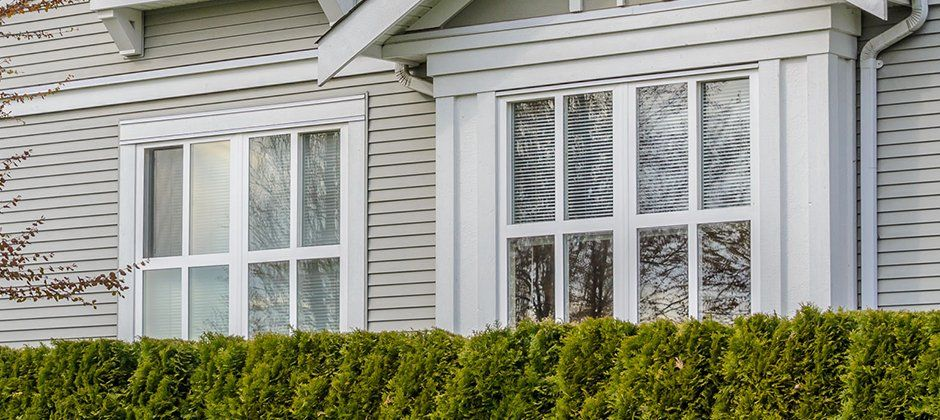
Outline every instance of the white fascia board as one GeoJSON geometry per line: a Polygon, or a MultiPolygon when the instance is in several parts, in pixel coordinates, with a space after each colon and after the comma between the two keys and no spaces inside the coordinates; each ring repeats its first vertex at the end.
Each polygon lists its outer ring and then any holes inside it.
{"type": "MultiPolygon", "coordinates": [[[[10,113],[18,117],[96,107],[188,96],[301,82],[315,82],[318,64],[317,50],[313,50],[187,66],[67,82],[63,84],[58,92],[43,98],[10,105],[10,113]]],[[[354,60],[338,76],[349,76],[394,71],[394,65],[386,61],[361,57],[354,60]]],[[[45,85],[14,91],[23,94],[44,92],[57,86],[45,85]]]]}
{"type": "Polygon", "coordinates": [[[851,4],[855,5],[855,6],[884,20],[887,20],[888,8],[888,4],[889,0],[846,0],[851,4]]]}
{"type": "Polygon", "coordinates": [[[346,17],[331,28],[319,41],[320,57],[318,82],[321,86],[333,77],[356,57],[371,47],[380,43],[396,32],[412,11],[430,0],[370,0],[361,4],[353,10],[346,17]]]}

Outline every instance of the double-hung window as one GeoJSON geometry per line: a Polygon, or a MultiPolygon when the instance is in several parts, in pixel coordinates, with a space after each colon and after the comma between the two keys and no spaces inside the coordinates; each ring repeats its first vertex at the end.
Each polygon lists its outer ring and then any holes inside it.
{"type": "Polygon", "coordinates": [[[350,250],[349,219],[349,184],[350,148],[360,151],[362,135],[350,129],[350,125],[336,123],[259,131],[234,131],[226,134],[130,144],[136,177],[135,258],[148,260],[146,265],[136,273],[134,287],[133,336],[195,339],[208,332],[251,336],[264,332],[288,333],[291,329],[316,330],[336,330],[362,326],[349,321],[349,305],[357,306],[349,292],[350,272],[350,250]]]}
{"type": "Polygon", "coordinates": [[[634,81],[603,87],[505,99],[504,171],[508,185],[505,191],[501,231],[504,252],[507,316],[510,323],[526,319],[576,320],[616,314],[638,322],[659,319],[712,318],[724,321],[751,312],[754,202],[754,137],[753,76],[746,73],[639,82],[634,81]]]}

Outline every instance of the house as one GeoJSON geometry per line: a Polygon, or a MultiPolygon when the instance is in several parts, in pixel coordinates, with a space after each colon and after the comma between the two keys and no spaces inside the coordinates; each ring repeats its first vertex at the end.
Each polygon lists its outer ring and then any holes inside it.
{"type": "Polygon", "coordinates": [[[462,333],[526,318],[578,319],[610,315],[634,321],[710,317],[723,320],[754,312],[790,314],[805,302],[829,308],[939,309],[940,301],[940,68],[940,2],[933,0],[365,0],[94,0],[15,18],[5,28],[63,30],[59,37],[29,41],[0,40],[0,52],[19,73],[0,82],[4,91],[39,92],[60,85],[60,92],[10,109],[20,120],[0,122],[0,157],[31,147],[35,154],[13,177],[0,199],[23,195],[23,205],[0,216],[4,231],[14,231],[44,214],[48,221],[34,248],[91,273],[146,259],[147,266],[129,277],[126,299],[100,294],[97,309],[74,304],[0,302],[0,344],[25,345],[60,338],[148,336],[194,338],[208,331],[244,335],[291,329],[396,330],[438,327],[462,333]]]}

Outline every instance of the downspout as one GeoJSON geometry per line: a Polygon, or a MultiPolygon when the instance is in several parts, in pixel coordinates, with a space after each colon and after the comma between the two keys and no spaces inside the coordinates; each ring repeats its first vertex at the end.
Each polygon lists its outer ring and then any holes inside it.
{"type": "Polygon", "coordinates": [[[420,93],[433,98],[433,84],[426,80],[418,77],[412,74],[408,66],[404,64],[398,63],[395,66],[395,75],[401,85],[420,93]]]}
{"type": "Polygon", "coordinates": [[[860,68],[861,172],[860,176],[861,204],[861,268],[862,308],[867,309],[877,308],[878,292],[878,244],[877,197],[877,102],[877,72],[884,64],[877,58],[881,52],[920,29],[927,20],[928,8],[928,0],[911,0],[912,12],[908,18],[869,41],[861,51],[859,60],[860,68]]]}

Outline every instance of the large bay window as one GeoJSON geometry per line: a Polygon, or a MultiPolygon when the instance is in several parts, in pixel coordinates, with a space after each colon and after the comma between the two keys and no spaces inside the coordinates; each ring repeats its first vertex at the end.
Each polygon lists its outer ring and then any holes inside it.
{"type": "MultiPolygon", "coordinates": [[[[351,166],[362,169],[363,138],[361,117],[347,117],[350,121],[308,125],[296,120],[287,127],[264,131],[241,129],[235,122],[229,133],[210,135],[171,135],[167,138],[121,145],[132,162],[122,161],[122,169],[136,172],[134,258],[148,261],[135,275],[133,294],[133,336],[167,337],[195,339],[208,332],[251,336],[264,332],[288,333],[291,329],[334,330],[362,327],[363,271],[361,229],[350,228],[364,223],[363,204],[352,204],[349,191],[361,192],[363,180],[351,166]],[[352,214],[361,219],[349,221],[352,214]]],[[[257,118],[277,121],[318,103],[284,105],[283,114],[263,113],[257,118]]],[[[130,122],[147,126],[141,132],[168,130],[159,119],[130,122]]],[[[205,115],[190,116],[197,127],[205,115]]],[[[253,127],[260,121],[244,120],[253,127]]]]}
{"type": "Polygon", "coordinates": [[[756,81],[750,73],[641,82],[631,82],[598,88],[569,90],[505,98],[503,163],[506,182],[501,230],[508,323],[531,319],[577,320],[617,314],[639,322],[660,319],[711,318],[727,322],[735,316],[751,313],[754,204],[754,110],[751,97],[756,81]]]}

